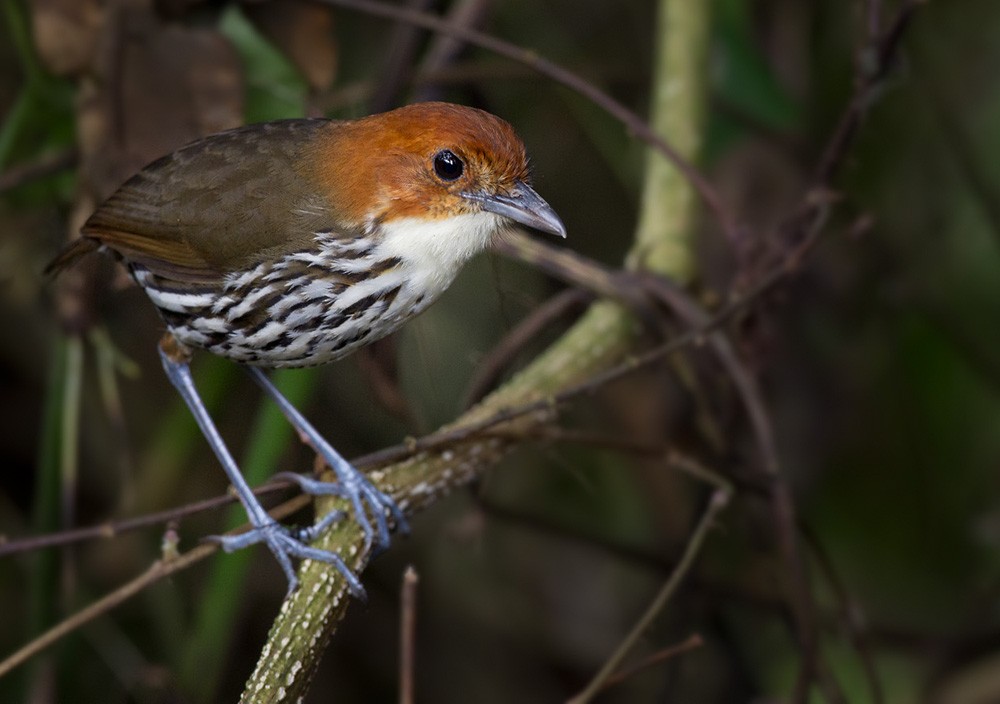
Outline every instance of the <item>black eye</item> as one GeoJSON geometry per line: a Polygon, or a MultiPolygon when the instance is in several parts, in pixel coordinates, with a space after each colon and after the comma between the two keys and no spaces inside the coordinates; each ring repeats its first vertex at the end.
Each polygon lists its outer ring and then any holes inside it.
{"type": "Polygon", "coordinates": [[[464,167],[462,160],[449,150],[442,150],[435,155],[434,160],[434,170],[438,177],[445,181],[454,181],[463,175],[464,167]]]}

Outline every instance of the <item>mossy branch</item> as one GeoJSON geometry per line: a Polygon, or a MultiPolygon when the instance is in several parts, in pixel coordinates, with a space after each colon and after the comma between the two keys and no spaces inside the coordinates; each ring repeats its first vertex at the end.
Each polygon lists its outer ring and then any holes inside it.
{"type": "MultiPolygon", "coordinates": [[[[306,562],[299,573],[301,587],[284,602],[244,692],[242,702],[296,701],[304,695],[326,644],[346,612],[350,600],[343,577],[326,565],[306,562]]],[[[609,301],[599,301],[565,334],[521,372],[447,427],[453,429],[471,425],[507,409],[551,396],[621,361],[630,352],[637,337],[638,324],[624,307],[609,301]]],[[[658,134],[670,136],[674,148],[686,159],[696,158],[701,142],[706,73],[704,69],[711,3],[661,0],[657,39],[657,65],[654,72],[652,126],[658,134]]],[[[380,488],[391,494],[410,515],[485,473],[512,448],[517,432],[550,422],[553,414],[545,410],[519,417],[496,429],[505,431],[504,439],[473,437],[442,450],[426,453],[371,473],[372,478],[380,488]]],[[[650,155],[636,241],[628,260],[629,265],[686,280],[693,276],[692,242],[696,197],[690,183],[659,155],[650,155]]],[[[362,571],[368,559],[361,530],[355,522],[345,521],[320,538],[316,546],[340,553],[351,567],[362,571]]]]}

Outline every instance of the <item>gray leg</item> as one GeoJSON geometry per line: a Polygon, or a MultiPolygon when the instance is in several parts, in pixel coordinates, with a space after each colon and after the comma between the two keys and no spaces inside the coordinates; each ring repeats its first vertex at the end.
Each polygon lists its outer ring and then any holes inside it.
{"type": "Polygon", "coordinates": [[[358,470],[342,457],[288,401],[277,389],[263,371],[255,367],[246,367],[247,371],[263,390],[276,404],[291,424],[306,438],[312,447],[332,469],[337,478],[337,483],[323,482],[308,478],[298,474],[284,473],[280,476],[296,482],[304,492],[315,495],[337,495],[351,502],[357,521],[362,528],[369,544],[376,538],[376,533],[367,517],[365,502],[369,505],[377,526],[377,546],[386,549],[390,543],[389,529],[386,519],[386,510],[390,512],[398,529],[405,532],[409,529],[401,510],[389,496],[380,491],[358,470]]]}
{"type": "MultiPolygon", "coordinates": [[[[292,558],[309,559],[333,565],[344,577],[354,595],[363,598],[364,590],[359,581],[338,555],[334,553],[310,547],[294,536],[284,527],[272,520],[249,487],[209,415],[195,388],[187,361],[175,361],[161,347],[160,354],[165,372],[190,409],[203,433],[222,465],[248,515],[252,527],[251,531],[235,536],[218,536],[213,538],[228,552],[258,543],[265,543],[274,555],[285,574],[289,585],[289,594],[299,586],[293,567],[292,558]]],[[[335,519],[325,517],[320,523],[326,527],[335,519]]]]}

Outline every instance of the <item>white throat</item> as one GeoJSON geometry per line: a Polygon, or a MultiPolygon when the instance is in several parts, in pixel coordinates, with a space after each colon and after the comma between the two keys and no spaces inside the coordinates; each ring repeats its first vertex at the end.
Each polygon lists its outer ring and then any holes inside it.
{"type": "Polygon", "coordinates": [[[433,220],[414,218],[404,218],[382,225],[383,237],[378,248],[380,257],[398,257],[403,263],[416,288],[425,288],[434,298],[450,285],[460,269],[469,259],[486,248],[495,234],[504,226],[506,219],[493,213],[481,212],[454,216],[433,220]]]}

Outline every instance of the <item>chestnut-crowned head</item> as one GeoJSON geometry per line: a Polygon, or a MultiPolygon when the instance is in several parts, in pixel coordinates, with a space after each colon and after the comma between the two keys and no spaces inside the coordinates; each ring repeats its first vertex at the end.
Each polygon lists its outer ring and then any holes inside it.
{"type": "Polygon", "coordinates": [[[337,211],[353,220],[353,224],[371,230],[384,224],[407,219],[431,221],[485,213],[500,216],[498,224],[517,224],[563,237],[566,229],[554,210],[531,188],[528,157],[523,143],[509,123],[483,110],[445,103],[431,102],[412,105],[337,126],[325,147],[328,157],[314,160],[337,211]]]}

